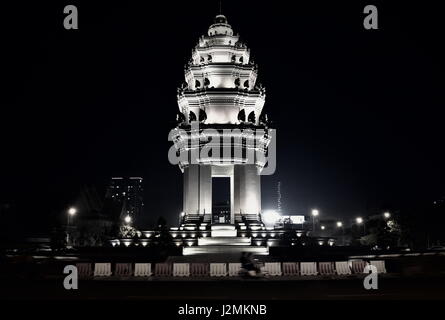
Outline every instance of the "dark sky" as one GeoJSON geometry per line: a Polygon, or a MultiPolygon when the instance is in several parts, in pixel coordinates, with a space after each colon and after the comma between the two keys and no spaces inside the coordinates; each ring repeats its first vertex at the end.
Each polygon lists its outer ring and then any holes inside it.
{"type": "MultiPolygon", "coordinates": [[[[250,47],[252,57],[259,66],[259,80],[267,89],[265,110],[279,132],[276,175],[262,178],[263,208],[275,207],[277,181],[281,181],[284,210],[290,214],[303,213],[315,205],[325,217],[351,217],[374,208],[396,208],[411,201],[432,199],[445,195],[444,116],[444,85],[443,13],[433,5],[438,2],[408,4],[404,1],[378,2],[310,1],[306,3],[291,1],[236,1],[224,0],[223,11],[233,28],[250,47]],[[379,10],[379,30],[368,31],[363,28],[363,9],[366,4],[376,4],[379,10]]],[[[54,217],[73,202],[83,184],[94,184],[102,194],[110,177],[116,175],[135,175],[144,177],[146,210],[149,220],[164,214],[173,224],[182,205],[182,178],[179,169],[168,163],[168,131],[174,126],[177,109],[176,88],[184,81],[183,69],[199,36],[204,34],[218,12],[218,1],[128,1],[95,3],[71,1],[57,4],[19,4],[2,10],[2,26],[3,76],[7,83],[1,96],[1,137],[0,203],[16,203],[23,211],[23,220],[31,227],[48,225],[54,217]],[[76,3],[79,10],[79,30],[64,30],[63,25],[63,6],[76,3]]]]}

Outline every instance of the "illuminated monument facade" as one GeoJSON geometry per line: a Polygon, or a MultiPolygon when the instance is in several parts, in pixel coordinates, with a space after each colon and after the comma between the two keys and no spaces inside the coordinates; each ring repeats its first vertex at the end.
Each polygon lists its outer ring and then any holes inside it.
{"type": "Polygon", "coordinates": [[[257,84],[257,67],[250,58],[250,51],[233,31],[225,16],[219,14],[208,30],[207,35],[202,36],[192,52],[192,56],[185,68],[185,82],[178,90],[178,126],[170,133],[177,155],[181,155],[177,163],[183,174],[183,211],[181,215],[181,226],[172,231],[197,231],[197,243],[184,247],[184,254],[211,253],[230,251],[251,251],[267,254],[268,250],[267,246],[252,246],[251,237],[242,236],[243,230],[265,230],[261,217],[261,174],[271,165],[267,163],[268,149],[273,135],[262,112],[265,101],[265,89],[257,84]],[[212,189],[214,178],[228,178],[230,193],[226,210],[216,212],[212,197],[212,189]]]}
{"type": "MultiPolygon", "coordinates": [[[[261,176],[274,174],[275,168],[276,131],[270,127],[266,116],[262,113],[265,102],[265,89],[257,83],[257,67],[253,62],[248,48],[233,31],[225,16],[218,15],[206,34],[202,36],[193,50],[191,58],[185,67],[185,81],[178,89],[178,106],[177,125],[169,134],[169,140],[173,142],[168,155],[169,161],[179,167],[183,174],[183,211],[179,214],[179,227],[171,227],[169,231],[174,245],[182,248],[183,255],[224,254],[235,253],[238,261],[240,252],[250,252],[268,256],[270,247],[304,245],[314,240],[320,245],[333,245],[335,238],[317,237],[311,240],[307,237],[304,216],[282,216],[275,210],[264,210],[261,206],[261,176]],[[226,181],[224,206],[217,202],[218,195],[221,191],[216,180],[226,181]],[[300,218],[294,221],[292,217],[300,218]]],[[[111,246],[147,246],[159,244],[161,230],[137,231],[137,237],[124,236],[110,240],[111,246]]],[[[280,210],[280,200],[276,207],[280,210]]]]}

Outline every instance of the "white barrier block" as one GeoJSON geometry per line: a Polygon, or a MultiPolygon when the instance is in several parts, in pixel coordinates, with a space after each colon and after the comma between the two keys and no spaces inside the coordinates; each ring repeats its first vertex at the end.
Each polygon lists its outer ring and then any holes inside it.
{"type": "Polygon", "coordinates": [[[351,268],[353,273],[356,274],[360,274],[364,273],[364,271],[365,267],[369,264],[365,261],[363,260],[351,260],[350,263],[351,268]]]}
{"type": "Polygon", "coordinates": [[[156,263],[155,266],[155,276],[160,276],[162,277],[167,276],[172,276],[172,265],[168,263],[156,263]]]}
{"type": "Polygon", "coordinates": [[[320,275],[333,275],[335,274],[334,263],[332,262],[319,262],[319,271],[320,275]]]}
{"type": "Polygon", "coordinates": [[[209,276],[209,264],[205,263],[192,263],[190,266],[190,272],[191,276],[198,277],[204,277],[209,276]]]}
{"type": "Polygon", "coordinates": [[[94,274],[94,276],[101,277],[111,276],[112,275],[111,268],[111,263],[95,263],[94,274]]]}
{"type": "Polygon", "coordinates": [[[338,275],[349,275],[351,274],[351,270],[349,266],[348,261],[338,261],[336,262],[335,263],[335,268],[338,275]]]}
{"type": "Polygon", "coordinates": [[[174,263],[173,266],[173,276],[183,277],[188,276],[186,277],[190,276],[190,264],[188,263],[174,263]]]}
{"type": "Polygon", "coordinates": [[[300,265],[301,275],[304,276],[317,275],[317,266],[316,262],[301,262],[300,265]]]}
{"type": "Polygon", "coordinates": [[[210,276],[220,277],[222,276],[226,276],[227,274],[227,270],[226,263],[211,263],[210,266],[210,276]]]}
{"type": "Polygon", "coordinates": [[[148,277],[152,275],[151,267],[151,263],[135,263],[134,276],[137,277],[148,277]]]}
{"type": "Polygon", "coordinates": [[[378,273],[386,273],[385,261],[383,260],[376,260],[372,261],[371,259],[370,263],[371,265],[376,267],[378,273]]]}
{"type": "Polygon", "coordinates": [[[288,276],[298,276],[299,274],[298,263],[294,262],[283,262],[282,265],[282,269],[283,275],[288,276]]]}
{"type": "Polygon", "coordinates": [[[130,263],[117,263],[115,267],[115,276],[124,276],[122,277],[131,276],[132,274],[132,264],[130,263]]]}
{"type": "Polygon", "coordinates": [[[241,263],[229,263],[229,276],[239,276],[239,275],[241,268],[241,263]]]}
{"type": "Polygon", "coordinates": [[[271,276],[280,276],[282,275],[281,264],[280,262],[266,262],[262,268],[261,269],[262,271],[271,276]]]}
{"type": "Polygon", "coordinates": [[[79,279],[80,278],[84,278],[91,277],[93,274],[92,267],[91,263],[77,263],[76,265],[78,272],[79,279]]]}

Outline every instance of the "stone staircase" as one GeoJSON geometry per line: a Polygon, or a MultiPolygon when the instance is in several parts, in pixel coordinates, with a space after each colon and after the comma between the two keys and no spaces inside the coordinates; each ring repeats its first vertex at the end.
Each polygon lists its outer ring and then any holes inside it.
{"type": "Polygon", "coordinates": [[[219,224],[214,224],[216,225],[211,225],[211,237],[220,237],[233,238],[237,237],[237,231],[235,225],[219,224]]]}
{"type": "Polygon", "coordinates": [[[183,247],[183,256],[194,255],[203,255],[226,254],[236,254],[240,256],[243,252],[248,252],[252,253],[256,255],[269,255],[269,248],[265,246],[223,246],[201,246],[183,247]]]}
{"type": "Polygon", "coordinates": [[[198,241],[198,246],[234,246],[251,245],[251,238],[249,237],[208,237],[204,238],[199,238],[198,241]]]}
{"type": "Polygon", "coordinates": [[[250,252],[257,255],[269,255],[269,248],[266,246],[252,246],[250,237],[237,237],[237,230],[235,225],[221,224],[211,225],[211,237],[202,237],[198,238],[198,246],[183,247],[183,255],[222,254],[240,254],[244,252],[250,252]]]}

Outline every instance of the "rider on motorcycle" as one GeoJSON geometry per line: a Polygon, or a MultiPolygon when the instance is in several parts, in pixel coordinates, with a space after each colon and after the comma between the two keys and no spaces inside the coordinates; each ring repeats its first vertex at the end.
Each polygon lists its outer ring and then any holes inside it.
{"type": "Polygon", "coordinates": [[[243,253],[240,260],[242,268],[246,270],[248,275],[255,276],[260,274],[261,272],[261,270],[254,260],[252,253],[243,253]]]}

